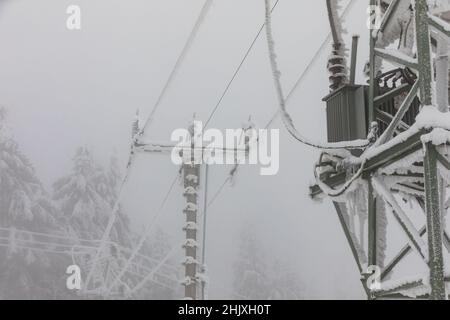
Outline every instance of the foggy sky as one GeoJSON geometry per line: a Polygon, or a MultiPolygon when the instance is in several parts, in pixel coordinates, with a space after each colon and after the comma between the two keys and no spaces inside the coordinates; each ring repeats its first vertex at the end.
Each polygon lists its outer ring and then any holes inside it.
{"type": "MultiPolygon", "coordinates": [[[[106,162],[112,149],[116,148],[124,165],[127,160],[130,142],[130,125],[136,110],[140,108],[142,119],[149,113],[190,31],[204,0],[14,0],[5,2],[0,8],[0,104],[9,108],[11,126],[23,150],[35,166],[39,175],[50,190],[52,182],[69,171],[76,146],[86,145],[92,148],[100,162],[106,162]],[[71,4],[80,5],[82,12],[82,31],[66,30],[66,8],[71,4]]],[[[313,179],[313,164],[318,158],[318,152],[293,141],[278,120],[272,128],[281,128],[280,173],[273,177],[261,177],[257,167],[241,167],[234,187],[227,186],[208,214],[208,261],[211,283],[210,298],[223,298],[229,296],[232,263],[236,252],[236,239],[242,225],[248,222],[264,240],[268,258],[290,264],[304,284],[306,298],[364,298],[357,269],[333,208],[328,200],[318,205],[308,198],[308,185],[313,179]]],[[[195,112],[197,120],[206,119],[264,20],[264,3],[260,0],[216,0],[200,31],[194,45],[168,94],[158,110],[151,128],[145,135],[150,139],[167,141],[173,129],[185,127],[195,112]]],[[[273,16],[274,33],[284,89],[287,93],[329,32],[324,0],[281,0],[273,16]]],[[[278,108],[263,33],[211,123],[214,128],[239,128],[250,116],[260,126],[264,126],[278,108]]],[[[166,155],[139,155],[130,177],[123,206],[137,225],[150,220],[178,169],[166,155]]],[[[296,124],[305,135],[324,141],[326,137],[325,107],[320,99],[328,93],[326,59],[330,52],[328,47],[288,105],[296,124]]],[[[357,1],[349,16],[347,40],[354,32],[361,35],[359,52],[358,81],[363,81],[361,70],[367,56],[366,1],[357,1]]],[[[173,236],[175,245],[181,238],[183,197],[180,186],[176,186],[159,226],[173,236]]],[[[217,166],[210,169],[210,195],[216,192],[230,168],[217,166]]]]}

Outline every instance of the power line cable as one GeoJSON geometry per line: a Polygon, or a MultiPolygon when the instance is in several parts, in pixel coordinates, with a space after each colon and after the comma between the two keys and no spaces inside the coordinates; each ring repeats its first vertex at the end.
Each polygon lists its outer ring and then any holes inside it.
{"type": "MultiPolygon", "coordinates": [[[[317,50],[308,64],[302,72],[292,88],[291,89],[286,97],[286,101],[287,103],[296,91],[301,85],[304,80],[311,70],[313,65],[317,62],[320,55],[330,41],[332,36],[330,32],[321,44],[317,50]]],[[[216,201],[228,182],[232,179],[228,176],[223,183],[218,189],[208,204],[208,208],[216,201]]],[[[346,17],[356,2],[355,0],[350,0],[345,8],[341,17],[344,18],[346,17]]],[[[267,129],[271,126],[280,113],[278,109],[271,118],[264,128],[267,129]]],[[[272,8],[271,12],[274,10],[272,8]]]]}
{"type": "MultiPolygon", "coordinates": [[[[247,59],[253,48],[255,44],[259,38],[265,26],[265,21],[261,26],[257,33],[246,52],[240,62],[229,82],[227,84],[223,92],[215,106],[212,110],[204,126],[206,128],[212,119],[216,112],[220,106],[224,98],[228,92],[241,69],[247,59]]],[[[277,0],[273,6],[271,10],[271,12],[273,12],[278,4],[279,0],[277,0]]]]}
{"type": "Polygon", "coordinates": [[[147,128],[150,124],[156,112],[164,98],[169,89],[177,74],[179,69],[184,61],[197,35],[199,30],[209,11],[212,4],[212,0],[206,0],[196,21],[193,28],[190,33],[188,38],[184,46],[177,59],[174,66],[171,71],[168,78],[165,83],[162,90],[149,115],[140,133],[142,135],[147,128]]]}
{"type": "Polygon", "coordinates": [[[179,177],[178,172],[163,199],[156,213],[153,218],[150,222],[146,227],[144,232],[140,239],[138,244],[133,251],[131,255],[128,259],[115,279],[107,289],[106,294],[108,294],[117,282],[124,275],[131,263],[137,255],[144,244],[150,232],[157,222],[161,216],[163,209],[169,198],[179,177]]]}

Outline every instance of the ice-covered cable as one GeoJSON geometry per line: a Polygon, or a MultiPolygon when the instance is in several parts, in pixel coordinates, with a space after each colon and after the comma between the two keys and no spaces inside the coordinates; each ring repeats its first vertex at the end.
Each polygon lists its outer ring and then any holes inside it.
{"type": "MultiPolygon", "coordinates": [[[[204,127],[206,128],[208,126],[214,115],[220,106],[223,100],[231,87],[232,84],[236,78],[242,67],[247,59],[253,48],[260,36],[265,26],[265,21],[261,26],[249,47],[243,57],[241,61],[230,80],[227,84],[223,92],[215,106],[212,110],[208,118],[205,123],[204,127]]],[[[273,12],[278,4],[279,0],[277,0],[271,9],[271,12],[273,12]]]]}
{"type": "Polygon", "coordinates": [[[339,189],[334,189],[330,187],[321,181],[319,176],[317,172],[317,167],[314,171],[315,178],[318,185],[323,192],[328,196],[334,198],[341,196],[348,191],[355,181],[361,177],[365,167],[365,161],[364,161],[356,173],[339,189]]]}
{"type": "MultiPolygon", "coordinates": [[[[329,33],[320,46],[317,50],[310,62],[300,75],[299,77],[287,96],[285,101],[288,102],[289,100],[300,86],[307,75],[310,71],[313,65],[317,60],[320,54],[324,49],[327,44],[331,39],[331,33],[329,33]]],[[[227,177],[221,186],[215,194],[212,200],[209,202],[208,207],[212,205],[213,203],[218,197],[223,190],[227,182],[230,181],[230,177],[227,177]]],[[[277,110],[273,115],[264,128],[266,129],[270,128],[273,123],[280,113],[280,110],[277,110]]],[[[345,8],[342,17],[345,17],[353,6],[357,0],[350,0],[350,1],[345,8]]],[[[273,12],[274,7],[272,7],[273,12]]]]}
{"type": "Polygon", "coordinates": [[[284,125],[288,131],[295,139],[304,144],[315,148],[324,149],[357,149],[367,147],[371,142],[367,140],[359,140],[335,143],[316,143],[302,136],[295,127],[292,119],[286,109],[285,99],[280,79],[281,75],[278,67],[276,54],[275,51],[275,44],[273,39],[272,30],[270,0],[265,0],[266,16],[266,31],[269,54],[269,58],[272,70],[273,78],[277,95],[280,111],[284,125]]]}
{"type": "Polygon", "coordinates": [[[163,200],[151,222],[147,225],[143,234],[140,239],[138,244],[133,251],[131,255],[121,269],[121,270],[108,288],[106,294],[110,292],[119,279],[123,276],[129,267],[131,263],[137,255],[147,239],[148,236],[153,227],[154,227],[161,216],[162,210],[169,198],[178,179],[179,175],[177,174],[174,179],[170,186],[168,191],[164,197],[163,200]]]}
{"type": "Polygon", "coordinates": [[[97,266],[97,264],[101,254],[105,248],[109,237],[118,214],[120,207],[120,203],[124,193],[125,186],[131,173],[131,169],[133,165],[134,154],[131,154],[130,158],[124,178],[120,186],[117,198],[115,202],[109,219],[108,224],[103,234],[101,241],[94,258],[92,266],[87,276],[83,290],[84,292],[87,290],[88,286],[97,266]]]}
{"type": "Polygon", "coordinates": [[[212,4],[213,0],[206,0],[204,4],[193,28],[180,54],[177,59],[175,64],[160,94],[149,115],[140,133],[142,135],[147,128],[150,124],[156,112],[164,98],[166,94],[177,74],[189,51],[197,35],[199,30],[203,23],[209,11],[212,4]]]}

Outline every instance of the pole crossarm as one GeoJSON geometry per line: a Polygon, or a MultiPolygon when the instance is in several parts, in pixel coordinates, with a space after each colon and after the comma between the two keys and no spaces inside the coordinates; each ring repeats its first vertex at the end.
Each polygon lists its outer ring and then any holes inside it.
{"type": "Polygon", "coordinates": [[[191,144],[182,145],[176,144],[172,142],[148,142],[144,143],[140,142],[135,144],[135,152],[154,153],[159,153],[170,154],[176,149],[181,151],[186,150],[200,151],[205,152],[205,151],[223,153],[234,153],[242,155],[249,155],[249,148],[233,148],[209,146],[194,146],[193,148],[191,144]]]}

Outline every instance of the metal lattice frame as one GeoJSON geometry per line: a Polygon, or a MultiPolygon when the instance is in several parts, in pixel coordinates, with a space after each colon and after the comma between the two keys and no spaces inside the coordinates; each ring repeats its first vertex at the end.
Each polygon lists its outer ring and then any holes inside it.
{"type": "MultiPolygon", "coordinates": [[[[450,25],[429,13],[426,0],[415,0],[415,20],[417,59],[391,51],[377,48],[377,37],[395,15],[401,0],[392,0],[383,18],[380,30],[370,30],[370,60],[368,102],[368,122],[376,121],[378,116],[377,103],[404,92],[408,92],[395,115],[388,119],[389,126],[373,145],[366,150],[361,157],[362,169],[362,183],[357,187],[364,187],[366,191],[366,206],[362,209],[367,215],[367,228],[358,239],[349,221],[350,214],[342,198],[333,198],[338,217],[362,278],[364,288],[369,298],[387,298],[409,296],[413,290],[420,293],[415,296],[433,299],[447,299],[445,284],[447,280],[444,273],[443,246],[450,254],[450,238],[444,229],[442,220],[443,212],[442,200],[445,188],[449,182],[444,183],[443,175],[439,174],[440,170],[450,171],[450,164],[442,146],[422,142],[423,137],[436,128],[428,128],[414,131],[408,126],[403,127],[404,133],[401,138],[394,137],[403,124],[402,120],[414,100],[418,98],[422,106],[431,106],[434,100],[431,84],[434,80],[434,74],[431,57],[431,30],[435,42],[438,37],[442,40],[450,42],[450,25]],[[393,89],[385,95],[376,96],[376,58],[414,70],[417,78],[413,86],[405,85],[393,89]],[[385,205],[409,242],[388,262],[379,261],[381,231],[377,228],[385,205]],[[428,276],[383,286],[399,264],[411,251],[420,257],[429,271],[428,276]],[[399,203],[397,194],[409,197],[410,201],[414,201],[423,212],[426,222],[422,229],[417,229],[399,203]],[[371,275],[366,271],[367,266],[382,265],[380,280],[382,284],[381,289],[370,289],[365,281],[371,275]],[[403,169],[392,172],[387,168],[404,162],[403,169]],[[361,245],[364,245],[363,236],[367,236],[367,246],[361,255],[361,245]]],[[[311,194],[314,198],[322,193],[320,185],[323,183],[332,188],[344,185],[349,176],[355,169],[342,170],[332,157],[326,157],[327,161],[318,165],[324,168],[321,178],[321,184],[311,187],[311,194]]],[[[376,0],[370,0],[370,5],[375,6],[376,0]]]]}

